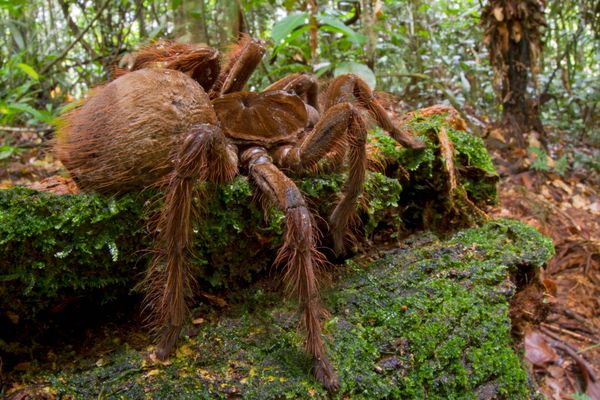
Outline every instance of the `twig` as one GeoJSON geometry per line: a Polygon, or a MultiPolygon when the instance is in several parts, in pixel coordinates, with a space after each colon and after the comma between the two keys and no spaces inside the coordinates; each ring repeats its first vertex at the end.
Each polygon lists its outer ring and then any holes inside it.
{"type": "Polygon", "coordinates": [[[596,343],[596,344],[586,347],[577,351],[578,354],[582,354],[590,350],[592,350],[596,348],[600,347],[600,343],[596,343]]]}
{"type": "Polygon", "coordinates": [[[567,329],[555,326],[542,322],[540,325],[545,328],[556,332],[564,334],[569,335],[577,339],[582,340],[588,341],[594,343],[598,342],[594,339],[577,333],[567,329]]]}
{"type": "Polygon", "coordinates": [[[68,53],[83,37],[86,34],[110,3],[110,0],[106,0],[94,17],[88,24],[79,34],[61,53],[61,54],[48,64],[41,69],[40,74],[42,75],[49,71],[52,67],[62,60],[68,53]]]}
{"type": "Polygon", "coordinates": [[[54,129],[50,127],[42,128],[32,128],[18,127],[4,126],[0,126],[0,131],[15,132],[48,132],[53,130],[54,129]]]}
{"type": "Polygon", "coordinates": [[[575,43],[583,31],[583,27],[586,25],[581,24],[575,34],[567,44],[565,50],[561,56],[557,59],[557,63],[556,67],[552,72],[548,80],[542,93],[539,97],[540,98],[548,93],[551,84],[557,72],[561,67],[561,63],[563,59],[567,56],[571,48],[575,43]]]}
{"type": "Polygon", "coordinates": [[[558,343],[554,343],[554,348],[555,347],[564,351],[572,357],[577,363],[581,368],[581,369],[586,371],[589,377],[592,382],[596,382],[598,379],[593,369],[589,363],[584,359],[575,351],[568,346],[561,342],[556,342],[558,343]]]}
{"type": "MultiPolygon", "coordinates": [[[[565,352],[574,359],[584,374],[588,375],[590,381],[595,382],[598,380],[594,370],[588,362],[579,355],[577,349],[570,344],[563,341],[559,338],[557,338],[553,335],[547,335],[551,337],[547,338],[551,346],[561,350],[565,352]]],[[[544,331],[545,335],[548,333],[544,331]]]]}

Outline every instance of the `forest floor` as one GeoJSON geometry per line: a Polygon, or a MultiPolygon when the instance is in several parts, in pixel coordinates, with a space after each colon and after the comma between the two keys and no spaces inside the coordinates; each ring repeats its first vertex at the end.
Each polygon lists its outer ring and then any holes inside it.
{"type": "MultiPolygon", "coordinates": [[[[547,306],[545,315],[527,317],[527,296],[523,304],[517,299],[513,305],[513,316],[525,317],[525,324],[518,324],[513,321],[517,336],[522,337],[525,357],[532,364],[532,372],[543,393],[550,399],[571,399],[574,393],[585,393],[593,400],[600,399],[600,272],[600,176],[597,170],[590,166],[585,167],[571,163],[572,168],[562,177],[555,172],[530,170],[536,156],[521,150],[491,149],[496,168],[502,177],[499,187],[499,203],[491,212],[491,216],[515,218],[535,227],[544,234],[552,238],[557,253],[542,272],[540,279],[544,288],[543,299],[547,306]]],[[[556,138],[550,148],[553,159],[558,159],[567,148],[573,151],[568,157],[578,153],[598,158],[598,149],[594,149],[583,143],[565,143],[556,138]]],[[[548,169],[552,169],[552,160],[548,158],[548,169]]]]}
{"type": "MultiPolygon", "coordinates": [[[[509,217],[521,220],[535,227],[553,240],[557,252],[539,278],[543,290],[516,298],[513,305],[514,330],[541,391],[550,399],[572,399],[574,393],[587,393],[593,400],[600,399],[600,287],[600,175],[593,165],[577,165],[572,159],[574,154],[583,154],[593,161],[600,150],[591,148],[584,143],[564,143],[556,137],[550,152],[553,159],[558,159],[564,149],[570,149],[570,169],[562,176],[553,171],[552,160],[548,159],[549,172],[532,169],[536,156],[522,150],[514,151],[496,147],[490,150],[502,179],[499,186],[499,203],[489,211],[493,217],[509,217]],[[541,301],[547,305],[544,315],[533,315],[528,311],[531,301],[541,301]]],[[[44,141],[38,134],[30,132],[16,132],[11,145],[24,149],[7,160],[0,160],[0,189],[23,185],[35,187],[38,182],[57,173],[62,166],[45,151],[44,141]]]]}

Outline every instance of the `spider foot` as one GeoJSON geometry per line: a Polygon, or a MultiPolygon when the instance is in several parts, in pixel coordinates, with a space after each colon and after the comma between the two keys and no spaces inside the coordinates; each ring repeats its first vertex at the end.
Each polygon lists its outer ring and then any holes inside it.
{"type": "Polygon", "coordinates": [[[168,359],[169,355],[173,352],[181,330],[181,326],[169,325],[171,326],[166,327],[155,350],[153,351],[153,355],[156,359],[160,361],[164,361],[168,359]]]}
{"type": "Polygon", "coordinates": [[[332,392],[336,392],[339,388],[339,384],[337,376],[332,366],[329,361],[325,358],[315,358],[313,365],[313,373],[315,377],[327,391],[332,392]]]}
{"type": "Polygon", "coordinates": [[[345,242],[346,232],[338,230],[333,230],[332,235],[333,241],[334,253],[336,257],[342,257],[347,254],[346,253],[346,249],[345,242]]]}

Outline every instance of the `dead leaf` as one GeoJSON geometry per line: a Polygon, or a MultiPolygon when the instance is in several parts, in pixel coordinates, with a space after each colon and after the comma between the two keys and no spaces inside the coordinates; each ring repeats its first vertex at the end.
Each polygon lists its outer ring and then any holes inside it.
{"type": "Polygon", "coordinates": [[[557,292],[557,286],[556,281],[546,278],[547,279],[543,279],[543,284],[547,293],[554,297],[556,296],[557,292]]]}
{"type": "Polygon", "coordinates": [[[542,186],[540,190],[541,195],[545,198],[549,200],[553,200],[553,197],[550,191],[547,186],[542,186]]]}
{"type": "Polygon", "coordinates": [[[533,191],[534,189],[533,183],[530,176],[528,174],[524,174],[520,177],[523,184],[529,191],[533,191]]]}
{"type": "Polygon", "coordinates": [[[541,367],[544,367],[546,364],[555,362],[559,358],[557,354],[549,345],[541,334],[535,331],[529,331],[525,337],[525,358],[534,365],[541,367]]]}
{"type": "Polygon", "coordinates": [[[504,137],[503,132],[501,129],[497,128],[491,130],[488,136],[488,139],[493,139],[502,143],[506,143],[506,141],[504,137]]]}
{"type": "Polygon", "coordinates": [[[146,373],[146,377],[149,377],[159,375],[161,371],[158,369],[155,369],[151,370],[146,373]]]}
{"type": "Polygon", "coordinates": [[[573,192],[571,188],[566,184],[565,184],[563,180],[559,179],[555,179],[550,183],[554,186],[562,190],[567,194],[570,196],[574,193],[573,192]]]}
{"type": "Polygon", "coordinates": [[[585,198],[577,194],[578,195],[573,196],[571,200],[571,204],[572,203],[574,208],[583,209],[588,205],[588,203],[585,198]]]}
{"type": "Polygon", "coordinates": [[[220,307],[224,307],[228,306],[228,304],[226,300],[220,297],[204,292],[200,292],[201,297],[202,296],[209,301],[216,305],[220,307]]]}
{"type": "Polygon", "coordinates": [[[504,20],[504,12],[502,7],[495,7],[493,11],[494,16],[496,19],[496,20],[500,22],[504,20]]]}

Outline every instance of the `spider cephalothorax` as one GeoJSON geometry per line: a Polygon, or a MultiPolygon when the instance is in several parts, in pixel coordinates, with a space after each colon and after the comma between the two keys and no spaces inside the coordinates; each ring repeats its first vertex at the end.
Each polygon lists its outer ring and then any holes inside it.
{"type": "Polygon", "coordinates": [[[165,199],[156,231],[154,254],[144,285],[153,325],[161,332],[155,355],[164,360],[172,350],[188,315],[188,301],[192,293],[192,278],[188,270],[190,244],[193,239],[192,224],[192,198],[197,181],[224,182],[231,180],[240,170],[247,174],[260,194],[285,213],[286,230],[283,244],[277,255],[277,262],[285,266],[284,280],[286,288],[298,298],[306,335],[306,350],[314,358],[314,375],[329,391],[338,388],[336,375],[326,356],[320,321],[324,311],[319,298],[316,272],[323,258],[316,248],[314,221],[301,193],[294,183],[283,171],[305,172],[315,170],[319,161],[332,155],[347,155],[349,173],[342,197],[331,214],[329,223],[336,253],[344,250],[344,238],[354,214],[357,198],[362,193],[365,174],[367,132],[362,110],[367,109],[378,124],[402,144],[415,148],[422,147],[420,143],[396,129],[365,83],[353,74],[336,78],[325,93],[321,114],[318,101],[319,89],[315,77],[296,73],[276,82],[260,93],[240,92],[264,53],[264,45],[245,36],[230,53],[227,61],[221,71],[216,49],[169,43],[160,43],[141,50],[131,68],[120,72],[115,80],[94,90],[84,102],[64,116],[55,151],[83,190],[118,193],[154,186],[163,188],[165,199]]]}

